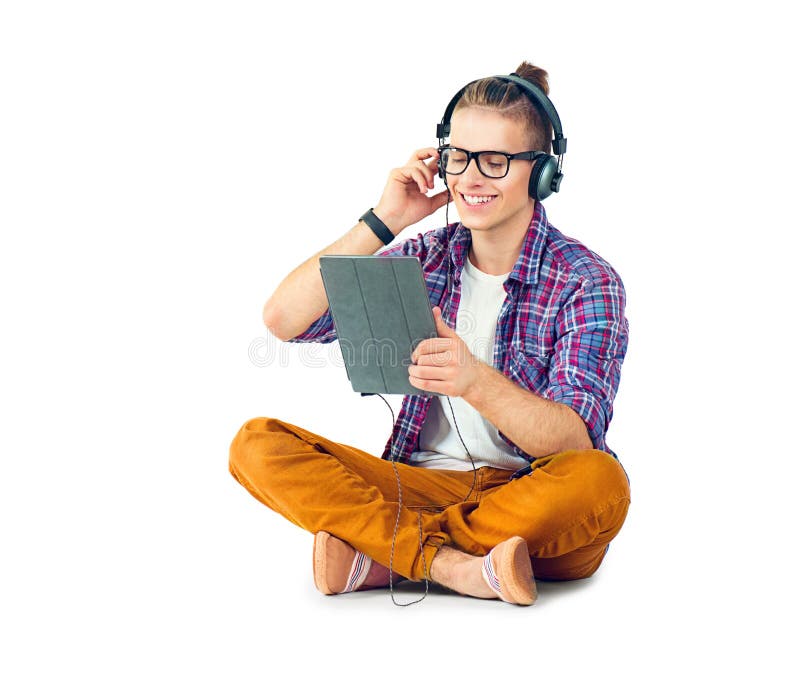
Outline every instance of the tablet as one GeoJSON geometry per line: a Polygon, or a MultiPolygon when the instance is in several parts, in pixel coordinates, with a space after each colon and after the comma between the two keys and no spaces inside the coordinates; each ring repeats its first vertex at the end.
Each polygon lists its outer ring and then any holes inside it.
{"type": "Polygon", "coordinates": [[[438,336],[418,257],[411,256],[360,256],[328,255],[320,257],[320,271],[348,377],[355,392],[367,393],[430,395],[434,394],[413,387],[408,380],[408,368],[411,363],[411,353],[422,340],[438,336]]]}

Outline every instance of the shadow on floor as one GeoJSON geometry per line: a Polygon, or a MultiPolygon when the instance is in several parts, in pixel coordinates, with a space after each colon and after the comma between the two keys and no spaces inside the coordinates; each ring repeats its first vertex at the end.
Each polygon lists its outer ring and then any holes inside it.
{"type": "MultiPolygon", "coordinates": [[[[534,607],[541,607],[552,603],[557,605],[559,598],[579,593],[594,583],[594,576],[589,578],[570,581],[536,581],[538,594],[534,607]]],[[[400,604],[407,604],[423,597],[426,587],[424,581],[410,581],[406,580],[394,586],[395,600],[400,604]]],[[[343,595],[339,598],[348,598],[353,601],[359,599],[382,598],[390,595],[389,587],[363,591],[353,594],[343,595]]],[[[435,583],[429,582],[428,587],[428,598],[457,598],[462,596],[458,593],[435,583]]],[[[494,602],[497,600],[480,600],[479,601],[494,602]]],[[[465,599],[474,600],[474,598],[464,596],[465,599]]]]}

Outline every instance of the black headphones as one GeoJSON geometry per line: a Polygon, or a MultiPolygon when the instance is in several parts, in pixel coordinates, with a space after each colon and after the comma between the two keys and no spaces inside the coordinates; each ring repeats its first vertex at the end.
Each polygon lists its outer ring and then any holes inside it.
{"type": "MultiPolygon", "coordinates": [[[[563,135],[560,119],[556,110],[552,103],[542,90],[514,72],[507,76],[499,75],[493,77],[511,82],[519,86],[537,108],[545,113],[553,128],[554,137],[551,143],[553,152],[559,157],[540,151],[535,158],[529,182],[529,196],[540,201],[559,190],[563,175],[561,171],[567,141],[563,135]]],[[[478,80],[475,80],[462,87],[451,100],[447,107],[441,122],[437,125],[436,134],[440,146],[444,145],[446,137],[449,137],[451,116],[458,101],[467,87],[478,80]]],[[[446,182],[446,176],[440,157],[437,163],[438,176],[446,182]]]]}

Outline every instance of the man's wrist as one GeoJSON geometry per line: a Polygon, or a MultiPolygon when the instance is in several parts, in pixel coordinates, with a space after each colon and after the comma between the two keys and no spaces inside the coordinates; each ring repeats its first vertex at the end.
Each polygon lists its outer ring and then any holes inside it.
{"type": "Polygon", "coordinates": [[[403,230],[404,226],[400,224],[396,216],[388,213],[379,205],[371,209],[371,212],[388,228],[395,237],[403,230]]]}
{"type": "Polygon", "coordinates": [[[476,375],[471,384],[467,387],[461,397],[477,410],[480,410],[483,406],[485,392],[488,387],[491,387],[491,380],[497,376],[503,376],[498,371],[491,366],[481,361],[476,359],[475,371],[476,375]]]}
{"type": "Polygon", "coordinates": [[[384,245],[390,244],[393,240],[395,236],[394,234],[379,217],[375,214],[373,209],[369,208],[360,218],[360,221],[362,221],[366,224],[384,245]]]}

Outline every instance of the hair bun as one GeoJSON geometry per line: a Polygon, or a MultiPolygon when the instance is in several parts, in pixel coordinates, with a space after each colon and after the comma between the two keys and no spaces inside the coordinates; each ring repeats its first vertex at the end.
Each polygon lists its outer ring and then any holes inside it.
{"type": "Polygon", "coordinates": [[[523,61],[515,70],[515,74],[535,85],[545,93],[545,95],[549,95],[548,73],[543,69],[536,66],[527,61],[523,61]]]}

